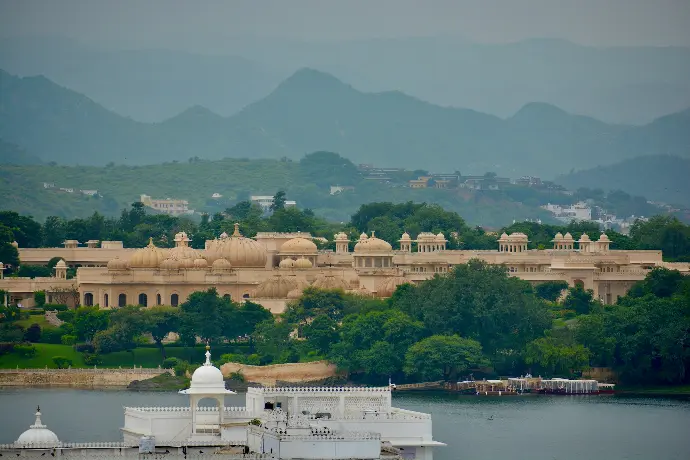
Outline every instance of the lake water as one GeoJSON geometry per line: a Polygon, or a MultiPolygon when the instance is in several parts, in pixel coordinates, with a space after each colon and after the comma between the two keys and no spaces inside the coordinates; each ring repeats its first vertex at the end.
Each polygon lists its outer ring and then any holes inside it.
{"type": "MultiPolygon", "coordinates": [[[[635,398],[612,396],[535,396],[481,397],[438,394],[394,394],[394,404],[399,407],[432,413],[435,439],[447,443],[447,447],[436,449],[434,460],[484,459],[521,460],[571,460],[594,459],[611,460],[626,459],[653,460],[690,459],[690,400],[662,398],[635,398]]],[[[123,406],[182,406],[187,404],[187,397],[173,393],[140,393],[110,390],[34,389],[0,389],[0,443],[12,442],[33,422],[36,405],[40,405],[44,423],[57,434],[62,441],[116,441],[122,439],[119,429],[123,423],[123,406]]],[[[226,398],[226,405],[244,405],[244,395],[233,395],[226,398]]]]}

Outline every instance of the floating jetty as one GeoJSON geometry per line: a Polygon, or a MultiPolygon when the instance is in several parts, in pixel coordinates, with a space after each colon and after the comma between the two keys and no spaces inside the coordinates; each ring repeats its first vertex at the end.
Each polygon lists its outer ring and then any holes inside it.
{"type": "Polygon", "coordinates": [[[495,395],[499,396],[508,395],[537,394],[572,395],[592,395],[614,393],[614,384],[606,383],[600,383],[595,380],[586,379],[574,380],[557,378],[553,379],[546,379],[530,377],[494,380],[467,380],[454,383],[446,383],[444,387],[446,390],[463,394],[488,396],[495,395]]]}

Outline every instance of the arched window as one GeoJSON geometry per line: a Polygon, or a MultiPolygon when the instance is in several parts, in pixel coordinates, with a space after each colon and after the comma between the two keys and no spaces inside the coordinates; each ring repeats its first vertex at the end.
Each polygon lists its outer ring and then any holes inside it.
{"type": "Polygon", "coordinates": [[[141,306],[147,306],[147,295],[143,293],[140,293],[138,297],[138,304],[141,306]]]}
{"type": "Polygon", "coordinates": [[[85,293],[84,298],[84,305],[87,306],[93,306],[94,302],[94,297],[92,293],[85,293]]]}
{"type": "Polygon", "coordinates": [[[104,305],[105,307],[109,307],[109,296],[108,294],[104,294],[104,305]]]}
{"type": "Polygon", "coordinates": [[[174,306],[178,306],[179,302],[179,295],[177,294],[172,294],[171,297],[171,305],[174,306]]]}
{"type": "Polygon", "coordinates": [[[118,305],[119,307],[123,307],[126,306],[127,302],[127,299],[126,294],[122,293],[124,294],[119,294],[118,299],[118,305]]]}
{"type": "Polygon", "coordinates": [[[156,305],[161,305],[162,303],[161,295],[160,294],[156,294],[156,305]]]}
{"type": "Polygon", "coordinates": [[[242,297],[245,299],[251,298],[250,297],[250,295],[248,293],[244,293],[242,297]]]}

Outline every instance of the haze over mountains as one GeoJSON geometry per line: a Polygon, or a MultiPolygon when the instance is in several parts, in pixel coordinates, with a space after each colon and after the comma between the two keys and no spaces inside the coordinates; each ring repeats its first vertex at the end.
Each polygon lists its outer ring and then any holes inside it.
{"type": "Polygon", "coordinates": [[[280,82],[300,68],[307,67],[327,72],[365,92],[397,90],[437,105],[463,107],[503,117],[511,116],[528,102],[546,102],[569,112],[587,115],[612,123],[642,124],[664,115],[690,107],[690,49],[679,47],[623,47],[599,48],[582,46],[561,40],[534,39],[510,44],[488,45],[452,37],[381,39],[365,39],[356,41],[306,42],[271,39],[235,39],[222,43],[225,55],[208,56],[165,50],[110,50],[96,49],[72,41],[52,38],[3,39],[0,43],[0,69],[22,76],[43,75],[61,85],[86,95],[110,110],[140,121],[162,121],[194,105],[201,105],[223,116],[231,115],[268,94],[280,82]]]}
{"type": "Polygon", "coordinates": [[[102,165],[111,162],[123,164],[148,164],[199,157],[208,159],[231,158],[299,158],[311,151],[328,150],[337,152],[355,162],[443,171],[459,170],[466,174],[493,171],[513,177],[528,174],[550,177],[575,169],[608,164],[642,155],[666,154],[690,156],[690,110],[666,116],[644,126],[611,125],[591,118],[569,114],[556,107],[541,103],[528,104],[511,117],[504,119],[471,110],[439,107],[398,92],[363,93],[325,73],[309,69],[302,69],[280,84],[272,93],[233,116],[224,118],[199,105],[161,123],[141,123],[109,111],[85,96],[63,88],[44,77],[19,78],[4,72],[0,73],[0,90],[3,96],[0,112],[0,138],[18,145],[45,161],[55,161],[62,164],[102,165]]]}

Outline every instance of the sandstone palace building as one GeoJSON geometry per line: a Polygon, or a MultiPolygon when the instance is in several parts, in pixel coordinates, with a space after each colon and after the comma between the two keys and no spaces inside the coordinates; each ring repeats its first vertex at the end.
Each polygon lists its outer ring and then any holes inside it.
{"type": "Polygon", "coordinates": [[[402,283],[414,284],[451,270],[453,266],[477,259],[506,266],[509,274],[536,284],[548,281],[560,280],[592,290],[597,298],[609,305],[656,266],[690,272],[689,263],[664,263],[660,250],[611,250],[609,238],[604,233],[595,240],[584,234],[576,241],[569,233],[555,235],[552,249],[528,249],[528,237],[523,233],[504,234],[499,237],[497,250],[448,250],[444,234],[421,233],[413,240],[406,232],[401,236],[397,251],[389,243],[372,235],[362,234],[351,252],[352,244],[345,233],[334,234],[335,251],[318,249],[311,235],[302,233],[258,233],[254,239],[243,237],[237,224],[232,235],[223,234],[215,239],[207,241],[203,250],[191,249],[186,233],[177,233],[174,248],[158,248],[151,242],[142,249],[124,248],[120,242],[88,242],[87,247],[79,247],[76,241],[67,241],[64,248],[18,248],[23,264],[46,264],[52,257],[61,257],[51,278],[7,278],[0,280],[0,289],[9,293],[6,301],[31,306],[34,291],[46,290],[49,302],[64,302],[66,291],[73,294],[69,302],[108,308],[129,305],[179,305],[193,292],[215,287],[220,294],[236,300],[249,299],[277,313],[281,313],[290,299],[298,298],[306,287],[337,289],[369,296],[388,297],[402,283]],[[67,267],[78,267],[75,278],[67,279],[67,267]]]}

